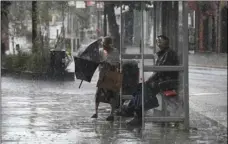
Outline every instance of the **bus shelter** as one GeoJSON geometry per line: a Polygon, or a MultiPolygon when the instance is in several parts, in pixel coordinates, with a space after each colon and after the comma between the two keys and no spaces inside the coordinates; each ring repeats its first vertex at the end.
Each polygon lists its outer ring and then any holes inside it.
{"type": "MultiPolygon", "coordinates": [[[[167,115],[167,102],[164,98],[164,96],[159,96],[160,104],[159,108],[155,109],[152,115],[147,115],[144,111],[144,91],[142,91],[142,124],[144,128],[146,122],[183,122],[185,128],[188,129],[189,127],[189,93],[188,70],[188,7],[187,2],[177,1],[153,1],[153,5],[148,8],[150,9],[144,10],[146,5],[142,2],[138,2],[142,6],[141,10],[134,10],[133,13],[134,20],[133,21],[133,30],[131,38],[129,36],[127,27],[127,23],[130,23],[127,18],[128,15],[122,6],[120,9],[120,53],[121,51],[120,57],[121,65],[123,60],[130,59],[137,59],[140,64],[140,76],[142,83],[142,90],[145,86],[143,82],[153,73],[151,72],[166,71],[178,71],[180,75],[179,80],[180,83],[177,94],[179,100],[177,104],[180,110],[178,113],[172,115],[172,114],[167,115]],[[156,37],[160,35],[166,35],[169,39],[170,43],[170,47],[178,53],[180,65],[176,66],[156,66],[154,65],[156,57],[155,53],[159,50],[156,46],[156,37]],[[162,115],[156,115],[155,110],[161,111],[162,115]]],[[[122,94],[120,89],[120,99],[128,99],[132,96],[122,94]]]]}

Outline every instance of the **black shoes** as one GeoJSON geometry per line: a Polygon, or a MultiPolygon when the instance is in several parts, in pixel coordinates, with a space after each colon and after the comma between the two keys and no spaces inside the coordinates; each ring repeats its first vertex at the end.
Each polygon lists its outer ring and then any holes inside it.
{"type": "Polygon", "coordinates": [[[128,113],[121,111],[117,111],[116,114],[117,116],[130,117],[134,117],[134,113],[128,113]]]}
{"type": "Polygon", "coordinates": [[[90,118],[98,118],[98,116],[99,115],[95,114],[90,118]]]}
{"type": "Polygon", "coordinates": [[[142,118],[136,117],[134,117],[131,121],[127,122],[127,125],[132,126],[141,126],[142,124],[142,118]]]}
{"type": "Polygon", "coordinates": [[[114,121],[114,116],[111,116],[111,115],[107,117],[106,120],[107,121],[114,121]]]}
{"type": "MultiPolygon", "coordinates": [[[[114,121],[114,116],[108,116],[106,119],[106,121],[114,121]]],[[[99,115],[95,114],[90,118],[98,118],[98,116],[99,115]]]]}

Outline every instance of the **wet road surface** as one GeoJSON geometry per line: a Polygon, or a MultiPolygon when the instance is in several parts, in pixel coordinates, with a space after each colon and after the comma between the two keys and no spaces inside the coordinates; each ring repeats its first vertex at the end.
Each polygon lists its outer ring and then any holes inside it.
{"type": "MultiPolygon", "coordinates": [[[[2,77],[2,143],[5,144],[37,144],[104,144],[112,143],[115,144],[123,144],[128,143],[133,144],[137,144],[141,143],[146,144],[211,144],[222,144],[227,143],[227,128],[222,124],[207,118],[202,115],[207,98],[202,96],[202,87],[207,87],[208,89],[203,92],[211,93],[209,92],[220,93],[216,96],[220,97],[217,102],[212,103],[213,107],[217,104],[220,108],[228,105],[224,103],[216,104],[224,100],[224,89],[225,79],[216,79],[215,86],[210,86],[210,83],[215,80],[206,78],[205,73],[209,70],[200,70],[194,69],[190,75],[190,99],[196,106],[190,109],[190,124],[193,128],[197,127],[199,129],[191,129],[188,133],[181,128],[163,127],[159,124],[153,123],[146,123],[145,130],[142,131],[138,128],[130,128],[126,126],[125,122],[127,119],[116,117],[114,123],[106,122],[105,119],[109,113],[110,108],[108,104],[101,104],[99,108],[99,118],[96,120],[90,118],[94,112],[94,99],[96,75],[92,83],[83,83],[82,88],[78,89],[79,81],[71,82],[62,82],[40,81],[23,80],[6,77],[2,77]],[[195,103],[198,99],[202,100],[200,104],[195,103]],[[199,82],[200,77],[208,80],[209,81],[203,80],[199,82]],[[197,93],[201,93],[196,100],[197,93]],[[197,72],[201,72],[198,76],[197,72]]],[[[222,108],[222,112],[227,114],[222,108]]],[[[218,75],[222,74],[220,71],[218,75]]]]}
{"type": "Polygon", "coordinates": [[[190,88],[189,86],[190,96],[190,108],[191,108],[200,113],[218,122],[226,127],[227,127],[227,69],[205,68],[198,68],[194,67],[196,68],[190,68],[189,73],[189,82],[190,88]]]}

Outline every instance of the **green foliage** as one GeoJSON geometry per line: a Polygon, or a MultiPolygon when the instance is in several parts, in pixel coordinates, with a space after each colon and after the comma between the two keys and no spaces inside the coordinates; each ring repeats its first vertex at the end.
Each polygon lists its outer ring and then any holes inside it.
{"type": "Polygon", "coordinates": [[[3,57],[2,55],[2,67],[8,69],[9,70],[13,70],[14,69],[13,66],[14,61],[15,57],[14,55],[8,55],[3,57]]]}
{"type": "Polygon", "coordinates": [[[14,55],[10,54],[11,55],[6,55],[3,59],[3,67],[10,70],[21,71],[25,71],[26,69],[26,64],[30,56],[27,54],[23,54],[25,53],[21,54],[19,53],[18,55],[14,55]]]}
{"type": "Polygon", "coordinates": [[[44,12],[40,12],[40,19],[41,23],[45,23],[51,21],[52,19],[52,15],[50,13],[48,14],[44,12]]]}
{"type": "Polygon", "coordinates": [[[24,53],[20,53],[17,55],[6,55],[3,59],[3,67],[11,71],[23,71],[40,72],[47,72],[47,71],[49,64],[49,55],[47,54],[43,54],[40,52],[36,52],[38,53],[28,54],[24,53]]]}
{"type": "Polygon", "coordinates": [[[19,54],[15,57],[14,61],[13,66],[15,69],[15,70],[20,71],[25,71],[26,69],[26,64],[30,56],[28,55],[30,54],[26,54],[22,53],[23,54],[19,54]]]}
{"type": "Polygon", "coordinates": [[[13,2],[7,1],[1,1],[1,12],[2,12],[8,8],[12,3],[13,2]]]}
{"type": "Polygon", "coordinates": [[[211,9],[212,9],[211,4],[211,2],[209,1],[197,1],[199,8],[202,12],[205,12],[211,9]]]}
{"type": "Polygon", "coordinates": [[[30,55],[30,57],[27,62],[26,65],[26,69],[27,71],[38,72],[47,72],[48,66],[49,66],[49,62],[46,60],[48,60],[44,55],[43,56],[41,52],[37,52],[39,53],[34,53],[30,55]]]}
{"type": "Polygon", "coordinates": [[[51,1],[51,5],[50,10],[55,13],[57,13],[61,15],[62,15],[62,11],[64,10],[65,12],[68,7],[68,1],[51,1]]]}
{"type": "Polygon", "coordinates": [[[50,8],[52,4],[52,2],[50,1],[42,1],[44,2],[39,2],[39,8],[38,13],[39,11],[40,19],[41,23],[46,23],[52,20],[52,16],[51,13],[49,13],[50,8]]]}

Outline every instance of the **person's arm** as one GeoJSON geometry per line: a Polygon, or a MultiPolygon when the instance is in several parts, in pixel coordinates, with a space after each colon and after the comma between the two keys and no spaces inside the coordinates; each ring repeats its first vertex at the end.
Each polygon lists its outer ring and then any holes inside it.
{"type": "MultiPolygon", "coordinates": [[[[151,75],[147,81],[149,83],[154,82],[152,81],[157,81],[159,78],[159,76],[161,72],[154,72],[152,75],[152,77],[151,75]]],[[[163,62],[162,60],[160,64],[159,62],[159,65],[165,65],[167,62],[167,54],[165,54],[163,62]]]]}

